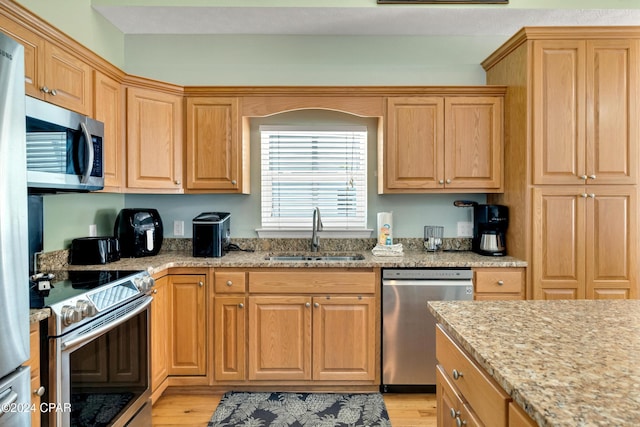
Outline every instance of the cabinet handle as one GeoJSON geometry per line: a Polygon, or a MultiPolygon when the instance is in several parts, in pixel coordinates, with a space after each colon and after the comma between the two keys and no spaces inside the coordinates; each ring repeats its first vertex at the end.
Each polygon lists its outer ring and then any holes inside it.
{"type": "Polygon", "coordinates": [[[230,280],[229,279],[226,283],[226,285],[230,287],[231,286],[233,285],[233,282],[230,280]]]}
{"type": "Polygon", "coordinates": [[[456,427],[461,427],[468,424],[467,423],[467,422],[459,417],[457,417],[456,420],[456,427]]]}
{"type": "Polygon", "coordinates": [[[452,180],[451,179],[447,179],[446,182],[446,184],[451,184],[452,182],[452,180]]]}
{"type": "Polygon", "coordinates": [[[596,179],[596,175],[594,174],[592,174],[588,176],[589,179],[594,180],[596,179]]]}
{"type": "Polygon", "coordinates": [[[597,196],[593,193],[592,193],[587,196],[590,198],[595,199],[596,197],[597,196]]]}
{"type": "Polygon", "coordinates": [[[236,184],[237,186],[237,181],[235,180],[231,180],[231,184],[235,186],[236,184]]]}
{"type": "Polygon", "coordinates": [[[580,197],[585,198],[589,197],[588,196],[586,193],[582,193],[580,196],[580,197]]]}
{"type": "Polygon", "coordinates": [[[157,294],[158,293],[157,289],[155,289],[151,292],[154,294],[157,294]]]}
{"type": "Polygon", "coordinates": [[[504,285],[504,281],[503,280],[499,280],[498,279],[497,284],[500,286],[504,285]]]}
{"type": "Polygon", "coordinates": [[[457,411],[453,408],[450,409],[450,414],[451,418],[455,418],[459,417],[460,413],[460,411],[457,411]]]}
{"type": "Polygon", "coordinates": [[[244,308],[244,304],[243,303],[239,303],[238,306],[240,309],[244,308]]]}
{"type": "Polygon", "coordinates": [[[32,393],[35,395],[41,397],[45,394],[45,387],[41,386],[40,386],[32,393]]]}
{"type": "Polygon", "coordinates": [[[174,181],[175,185],[181,185],[181,181],[180,180],[176,180],[174,181]]]}
{"type": "Polygon", "coordinates": [[[444,184],[444,179],[443,181],[442,179],[437,182],[440,184],[444,184]]]}
{"type": "Polygon", "coordinates": [[[57,95],[57,91],[54,89],[53,88],[50,92],[50,93],[52,96],[56,96],[57,95]]]}
{"type": "Polygon", "coordinates": [[[455,369],[453,369],[452,374],[454,380],[457,380],[463,377],[463,373],[458,371],[455,369]]]}
{"type": "Polygon", "coordinates": [[[46,86],[44,86],[40,89],[42,93],[48,94],[50,92],[49,88],[46,86]]]}
{"type": "Polygon", "coordinates": [[[305,307],[309,308],[311,305],[308,301],[306,304],[305,302],[305,307]]]}
{"type": "Polygon", "coordinates": [[[204,285],[205,284],[201,281],[199,281],[198,284],[199,287],[203,287],[204,285]]]}
{"type": "Polygon", "coordinates": [[[320,304],[316,302],[315,304],[314,302],[314,307],[317,308],[321,307],[320,306],[320,304]]]}
{"type": "Polygon", "coordinates": [[[586,181],[587,179],[587,175],[581,175],[580,174],[579,179],[586,181]]]}

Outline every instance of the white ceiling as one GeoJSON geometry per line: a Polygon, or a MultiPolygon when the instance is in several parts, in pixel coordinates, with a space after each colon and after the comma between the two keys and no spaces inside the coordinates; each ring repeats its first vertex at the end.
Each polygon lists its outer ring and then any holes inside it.
{"type": "Polygon", "coordinates": [[[462,8],[394,7],[353,8],[335,7],[146,7],[94,5],[95,9],[125,34],[253,34],[276,35],[443,35],[484,36],[499,35],[510,36],[524,26],[569,25],[640,25],[640,9],[520,9],[469,7],[462,8]]]}

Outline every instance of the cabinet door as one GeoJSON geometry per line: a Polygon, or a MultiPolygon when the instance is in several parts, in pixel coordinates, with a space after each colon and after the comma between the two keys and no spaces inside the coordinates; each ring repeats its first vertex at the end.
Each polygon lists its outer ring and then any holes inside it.
{"type": "Polygon", "coordinates": [[[230,192],[242,192],[244,184],[248,184],[243,181],[243,161],[242,145],[239,139],[240,132],[238,108],[239,102],[238,98],[191,98],[187,98],[186,161],[187,190],[212,190],[230,192]]]}
{"type": "Polygon", "coordinates": [[[578,40],[535,40],[533,46],[533,137],[534,145],[533,154],[534,184],[562,184],[575,185],[585,183],[580,177],[587,173],[584,169],[585,159],[585,42],[578,40]]]}
{"type": "Polygon", "coordinates": [[[123,167],[125,155],[123,141],[123,110],[124,104],[122,87],[117,81],[99,72],[95,72],[95,83],[94,98],[95,102],[94,111],[94,115],[96,119],[104,123],[104,130],[103,151],[104,161],[103,168],[105,179],[105,191],[120,191],[123,184],[123,167]]]}
{"type": "Polygon", "coordinates": [[[45,73],[44,84],[48,89],[45,99],[60,106],[73,110],[85,115],[91,116],[93,112],[93,68],[78,58],[74,56],[67,50],[50,43],[45,43],[45,73]]]}
{"type": "Polygon", "coordinates": [[[169,363],[169,375],[206,375],[206,330],[205,283],[206,277],[202,275],[170,275],[171,303],[171,339],[169,363]]]}
{"type": "Polygon", "coordinates": [[[499,190],[502,186],[503,102],[501,97],[447,97],[445,101],[445,153],[444,180],[446,188],[499,190]]]}
{"type": "Polygon", "coordinates": [[[375,297],[340,297],[313,297],[313,380],[375,380],[375,339],[376,335],[375,320],[375,297]]]}
{"type": "MultiPolygon", "coordinates": [[[[44,389],[41,384],[40,355],[40,326],[39,322],[30,324],[30,357],[25,364],[25,365],[30,367],[31,405],[35,408],[40,408],[41,396],[44,392],[44,389]]],[[[40,427],[42,412],[39,410],[35,410],[31,412],[31,427],[40,427]]]]}
{"type": "Polygon", "coordinates": [[[38,98],[43,98],[44,94],[41,90],[41,83],[44,78],[44,47],[45,41],[37,35],[8,18],[4,16],[0,16],[0,30],[18,42],[23,45],[25,58],[25,89],[26,95],[38,98]]]}
{"type": "Polygon", "coordinates": [[[168,375],[168,367],[169,343],[168,332],[171,331],[170,312],[171,314],[169,282],[168,277],[165,276],[156,280],[153,290],[153,299],[151,305],[150,351],[151,359],[151,389],[153,393],[164,381],[168,375]]]}
{"type": "Polygon", "coordinates": [[[599,299],[606,298],[637,298],[638,243],[637,234],[638,211],[637,190],[635,186],[611,186],[607,187],[588,187],[595,192],[589,194],[587,201],[587,216],[586,227],[587,231],[586,246],[586,297],[599,299]]]}
{"type": "Polygon", "coordinates": [[[250,296],[249,301],[249,380],[311,380],[311,306],[310,297],[298,296],[250,296]]]}
{"type": "Polygon", "coordinates": [[[585,247],[586,243],[585,220],[585,205],[587,195],[583,187],[535,188],[533,194],[533,250],[532,259],[534,299],[567,299],[584,298],[585,268],[585,247]]]}
{"type": "Polygon", "coordinates": [[[440,188],[439,180],[444,180],[444,100],[440,97],[399,97],[387,99],[387,126],[386,139],[384,143],[384,190],[415,190],[440,188]]]}
{"type": "Polygon", "coordinates": [[[128,88],[127,93],[127,186],[132,189],[169,190],[180,193],[182,184],[182,100],[180,96],[163,93],[152,90],[136,88],[128,88]]]}
{"type": "Polygon", "coordinates": [[[587,120],[586,140],[587,146],[586,166],[587,184],[636,184],[638,172],[639,119],[638,102],[638,85],[640,66],[638,62],[639,48],[639,40],[587,40],[586,76],[587,120]]]}
{"type": "Polygon", "coordinates": [[[245,371],[246,359],[245,350],[246,346],[245,335],[245,312],[246,298],[241,296],[214,297],[214,380],[219,381],[238,381],[245,380],[245,371]]]}

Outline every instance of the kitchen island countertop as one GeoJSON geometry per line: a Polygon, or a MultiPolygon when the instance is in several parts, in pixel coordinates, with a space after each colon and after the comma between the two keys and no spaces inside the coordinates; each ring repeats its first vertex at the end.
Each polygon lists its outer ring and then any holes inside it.
{"type": "Polygon", "coordinates": [[[640,300],[579,300],[575,301],[470,301],[428,302],[429,309],[444,328],[502,387],[540,426],[624,426],[637,425],[640,421],[640,300]]]}
{"type": "Polygon", "coordinates": [[[352,261],[274,261],[265,259],[268,255],[280,252],[272,252],[258,251],[254,252],[232,251],[221,257],[215,258],[205,258],[193,257],[190,252],[182,251],[163,251],[155,256],[136,258],[124,258],[118,261],[102,265],[81,266],[73,265],[65,268],[76,270],[95,269],[103,270],[108,269],[130,270],[135,269],[147,269],[153,274],[174,267],[221,267],[244,268],[281,267],[293,268],[324,267],[349,268],[368,267],[383,267],[387,268],[398,267],[406,268],[419,267],[526,267],[528,263],[509,256],[501,257],[482,256],[469,251],[456,251],[431,253],[424,251],[406,251],[403,256],[397,257],[383,256],[375,256],[369,251],[362,251],[352,252],[363,255],[364,259],[352,261]]]}

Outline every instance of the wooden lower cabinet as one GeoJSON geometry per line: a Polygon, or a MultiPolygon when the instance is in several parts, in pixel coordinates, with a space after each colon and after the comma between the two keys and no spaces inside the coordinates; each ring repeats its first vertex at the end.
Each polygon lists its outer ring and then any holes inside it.
{"type": "Polygon", "coordinates": [[[214,381],[243,381],[246,377],[246,348],[245,331],[247,298],[243,295],[225,296],[214,297],[214,365],[214,381]]]}
{"type": "Polygon", "coordinates": [[[41,383],[40,358],[40,322],[30,324],[30,359],[24,364],[30,368],[31,394],[31,405],[37,409],[31,412],[31,427],[39,427],[41,424],[41,420],[42,412],[39,410],[41,402],[41,397],[45,391],[41,383]]]}
{"type": "Polygon", "coordinates": [[[206,376],[207,341],[206,330],[206,276],[197,274],[173,274],[169,276],[170,301],[171,311],[170,322],[170,338],[168,375],[173,376],[206,376]]]}
{"type": "Polygon", "coordinates": [[[168,366],[169,344],[167,333],[170,329],[169,279],[168,275],[155,280],[155,284],[152,292],[153,298],[151,305],[150,350],[150,355],[151,365],[150,369],[152,397],[152,402],[157,399],[156,394],[161,394],[167,386],[166,380],[168,376],[168,366]]]}
{"type": "Polygon", "coordinates": [[[521,408],[514,404],[511,398],[489,374],[482,368],[438,325],[436,329],[436,355],[438,363],[436,373],[437,427],[458,426],[531,427],[536,425],[528,415],[521,408]]]}
{"type": "Polygon", "coordinates": [[[525,268],[474,268],[474,300],[520,300],[525,299],[525,268]]]}

